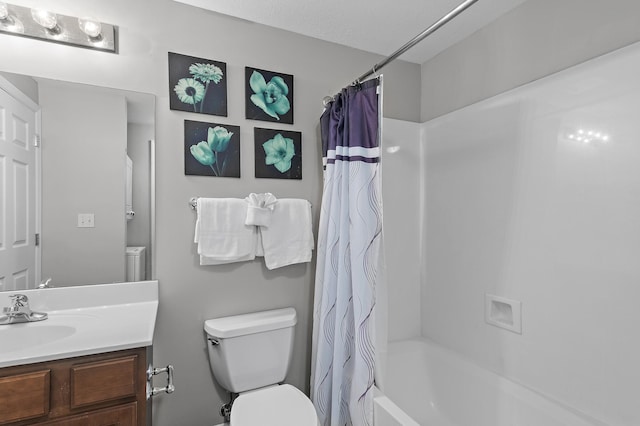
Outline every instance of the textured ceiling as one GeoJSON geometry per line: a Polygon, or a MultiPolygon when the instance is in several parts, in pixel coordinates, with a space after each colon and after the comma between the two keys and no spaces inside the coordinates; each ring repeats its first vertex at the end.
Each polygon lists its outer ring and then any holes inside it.
{"type": "MultiPolygon", "coordinates": [[[[462,2],[463,0],[326,0],[319,1],[302,0],[174,0],[176,1],[231,16],[355,48],[388,56],[462,2]]],[[[455,19],[400,57],[404,60],[421,64],[450,46],[465,38],[526,0],[480,0],[455,19]]]]}

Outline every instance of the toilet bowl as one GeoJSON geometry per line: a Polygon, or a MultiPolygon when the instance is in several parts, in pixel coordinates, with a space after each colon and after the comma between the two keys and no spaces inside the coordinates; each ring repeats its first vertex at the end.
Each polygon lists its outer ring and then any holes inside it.
{"type": "Polygon", "coordinates": [[[294,328],[297,322],[296,311],[292,308],[279,309],[205,320],[204,328],[209,342],[208,349],[211,369],[217,382],[228,391],[238,395],[231,407],[230,426],[318,426],[318,419],[314,406],[308,397],[294,386],[283,384],[292,357],[294,328]]]}

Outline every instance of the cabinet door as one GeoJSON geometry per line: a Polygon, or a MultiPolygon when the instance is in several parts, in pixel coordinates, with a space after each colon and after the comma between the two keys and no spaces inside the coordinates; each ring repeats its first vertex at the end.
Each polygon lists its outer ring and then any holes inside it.
{"type": "Polygon", "coordinates": [[[70,367],[70,386],[71,394],[70,405],[72,409],[107,401],[130,397],[134,397],[139,386],[137,382],[138,370],[138,356],[134,355],[101,361],[83,363],[70,367]]]}
{"type": "Polygon", "coordinates": [[[137,422],[137,403],[131,403],[100,410],[94,411],[80,415],[74,416],[59,420],[40,424],[40,426],[136,426],[137,422]]]}
{"type": "Polygon", "coordinates": [[[50,388],[50,369],[23,374],[15,374],[4,377],[0,377],[0,424],[6,424],[22,420],[31,419],[46,416],[49,412],[50,388]]]}

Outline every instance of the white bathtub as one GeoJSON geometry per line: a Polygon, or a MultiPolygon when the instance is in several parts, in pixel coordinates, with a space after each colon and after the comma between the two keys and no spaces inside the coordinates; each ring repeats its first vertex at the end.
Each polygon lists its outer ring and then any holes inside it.
{"type": "Polygon", "coordinates": [[[602,422],[592,419],[505,378],[478,367],[455,353],[441,347],[426,338],[389,343],[388,361],[384,395],[380,391],[374,401],[375,426],[577,426],[607,426],[602,422]]]}

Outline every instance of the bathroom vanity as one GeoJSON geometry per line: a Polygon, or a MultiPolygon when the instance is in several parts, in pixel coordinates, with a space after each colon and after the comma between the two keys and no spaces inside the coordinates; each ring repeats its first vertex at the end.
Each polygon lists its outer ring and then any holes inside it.
{"type": "MultiPolygon", "coordinates": [[[[147,374],[158,303],[158,281],[85,286],[22,291],[30,300],[31,310],[48,313],[48,320],[0,326],[0,425],[99,426],[103,425],[140,426],[148,424],[150,419],[147,401],[147,374]]],[[[0,306],[7,306],[10,296],[0,293],[0,306]]]]}
{"type": "Polygon", "coordinates": [[[28,424],[57,425],[83,425],[104,426],[116,424],[123,426],[146,426],[146,348],[134,349],[46,362],[4,368],[0,370],[0,399],[2,407],[0,411],[0,425],[24,425],[28,424]]]}

